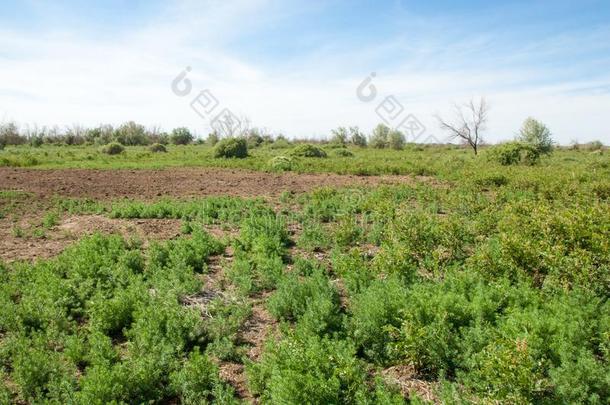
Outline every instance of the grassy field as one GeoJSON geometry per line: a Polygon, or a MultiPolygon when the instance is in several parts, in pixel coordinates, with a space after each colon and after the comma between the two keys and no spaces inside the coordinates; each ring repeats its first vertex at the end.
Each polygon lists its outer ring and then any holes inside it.
{"type": "MultiPolygon", "coordinates": [[[[277,199],[226,197],[170,199],[161,197],[155,201],[68,199],[59,195],[49,200],[14,190],[0,190],[0,217],[24,247],[52,238],[66,218],[101,216],[111,221],[149,221],[173,219],[180,222],[180,235],[167,240],[145,241],[133,235],[98,233],[82,237],[57,256],[33,261],[10,261],[0,266],[0,403],[235,403],[257,401],[270,404],[527,403],[609,403],[610,388],[610,154],[559,149],[536,165],[503,166],[487,158],[491,152],[484,149],[478,157],[463,148],[410,146],[401,151],[349,148],[353,157],[336,156],[336,149],[327,148],[328,158],[292,158],[291,170],[298,173],[327,172],[343,174],[404,174],[434,178],[408,184],[316,189],[306,193],[285,192],[277,199]],[[28,228],[19,224],[32,217],[28,228]]],[[[191,166],[278,171],[270,162],[276,156],[289,156],[290,149],[256,148],[247,159],[216,159],[207,145],[170,146],[167,153],[152,153],[143,147],[129,147],[119,156],[106,156],[95,147],[8,147],[0,153],[0,164],[13,167],[122,169],[191,166]]]]}

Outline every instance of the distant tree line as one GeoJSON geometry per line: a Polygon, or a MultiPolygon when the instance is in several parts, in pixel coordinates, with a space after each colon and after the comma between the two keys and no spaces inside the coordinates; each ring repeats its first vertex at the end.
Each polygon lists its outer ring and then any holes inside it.
{"type": "MultiPolygon", "coordinates": [[[[293,144],[306,143],[329,144],[336,147],[352,146],[402,150],[407,142],[405,134],[384,124],[377,125],[369,135],[365,134],[356,126],[336,128],[332,130],[328,139],[296,139],[290,140],[282,134],[272,135],[268,130],[254,127],[243,130],[236,133],[224,131],[211,133],[205,138],[196,138],[190,130],[184,127],[175,128],[169,132],[162,131],[158,128],[148,128],[143,125],[130,121],[118,126],[104,125],[89,128],[78,125],[61,129],[57,127],[19,126],[12,122],[0,124],[0,149],[7,145],[30,145],[36,147],[46,144],[65,145],[106,145],[117,143],[124,146],[183,145],[194,143],[205,143],[213,147],[222,139],[244,139],[249,149],[267,145],[272,148],[278,149],[289,147],[293,144]]],[[[481,133],[484,129],[487,119],[487,105],[482,98],[480,103],[471,102],[462,106],[456,105],[457,117],[454,122],[445,121],[437,116],[441,128],[449,133],[452,138],[460,140],[477,154],[479,149],[483,144],[481,133]],[[467,112],[461,111],[464,106],[467,112]]],[[[512,161],[516,155],[523,155],[524,151],[530,156],[550,154],[554,146],[549,129],[543,123],[529,117],[524,123],[516,140],[506,145],[505,158],[512,161]]],[[[603,148],[603,144],[597,140],[586,144],[572,143],[572,149],[593,150],[603,148]]]]}

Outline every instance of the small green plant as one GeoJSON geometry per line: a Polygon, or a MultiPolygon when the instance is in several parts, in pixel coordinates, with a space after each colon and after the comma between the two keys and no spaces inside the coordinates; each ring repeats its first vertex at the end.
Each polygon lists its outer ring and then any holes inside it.
{"type": "Polygon", "coordinates": [[[112,142],[102,148],[102,153],[104,153],[110,155],[117,155],[123,153],[125,149],[123,145],[117,142],[112,142]]]}
{"type": "Polygon", "coordinates": [[[22,238],[25,236],[25,232],[23,228],[22,227],[18,225],[14,225],[12,229],[13,236],[17,238],[22,238]]]}
{"type": "Polygon", "coordinates": [[[326,152],[320,148],[314,145],[310,144],[298,144],[291,152],[292,156],[300,157],[315,158],[326,158],[327,156],[326,152]]]}
{"type": "Polygon", "coordinates": [[[248,155],[248,150],[247,141],[242,138],[227,138],[223,139],[215,146],[214,157],[219,158],[246,158],[248,155]]]}
{"type": "Polygon", "coordinates": [[[58,221],[58,217],[57,213],[53,212],[48,212],[44,217],[42,223],[43,227],[47,229],[50,229],[56,225],[57,225],[58,221]]]}

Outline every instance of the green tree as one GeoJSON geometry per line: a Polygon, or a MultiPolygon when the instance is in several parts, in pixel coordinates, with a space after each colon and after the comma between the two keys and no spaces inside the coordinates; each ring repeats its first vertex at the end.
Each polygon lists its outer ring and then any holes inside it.
{"type": "Polygon", "coordinates": [[[519,140],[524,143],[532,145],[538,150],[540,154],[550,154],[553,149],[553,144],[552,135],[549,129],[541,122],[529,116],[524,122],[519,133],[519,140]]]}
{"type": "Polygon", "coordinates": [[[373,148],[379,148],[379,149],[387,147],[389,142],[389,136],[391,129],[387,125],[380,123],[373,131],[371,135],[370,144],[373,148]]]}
{"type": "Polygon", "coordinates": [[[173,129],[170,138],[171,143],[177,145],[186,145],[192,142],[194,138],[190,131],[184,127],[183,127],[173,129]]]}

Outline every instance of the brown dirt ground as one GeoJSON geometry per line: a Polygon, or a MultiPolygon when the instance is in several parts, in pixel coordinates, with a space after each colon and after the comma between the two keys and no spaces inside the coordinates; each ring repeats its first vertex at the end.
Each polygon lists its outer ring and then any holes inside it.
{"type": "MultiPolygon", "coordinates": [[[[162,196],[179,197],[221,195],[249,197],[259,196],[274,197],[285,191],[305,192],[318,187],[364,186],[368,185],[413,183],[416,178],[408,176],[364,176],[329,174],[308,174],[286,173],[280,174],[234,169],[206,168],[176,168],[156,170],[124,170],[64,169],[48,170],[13,168],[0,168],[0,189],[31,192],[41,197],[58,196],[103,199],[127,198],[154,199],[162,196]]],[[[430,178],[421,177],[420,180],[430,181],[430,178]]]]}
{"type": "Polygon", "coordinates": [[[57,226],[45,231],[45,237],[34,237],[29,235],[31,226],[26,220],[22,220],[20,226],[24,229],[26,237],[16,237],[13,232],[11,222],[7,219],[0,220],[0,261],[9,262],[20,260],[34,260],[52,257],[58,254],[68,246],[84,236],[98,232],[106,234],[119,234],[126,238],[138,238],[146,245],[149,241],[170,239],[180,235],[181,220],[171,219],[112,219],[99,215],[70,216],[62,220],[57,226]]]}

